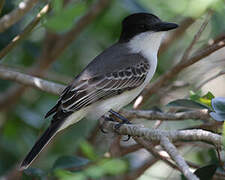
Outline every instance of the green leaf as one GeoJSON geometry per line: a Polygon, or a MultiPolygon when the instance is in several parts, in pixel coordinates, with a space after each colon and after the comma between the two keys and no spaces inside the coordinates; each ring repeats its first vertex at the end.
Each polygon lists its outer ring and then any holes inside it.
{"type": "Polygon", "coordinates": [[[174,101],[173,101],[167,104],[168,106],[183,107],[187,108],[202,109],[210,109],[209,107],[197,102],[193,101],[194,100],[183,99],[179,99],[174,101]]]}
{"type": "Polygon", "coordinates": [[[188,92],[190,93],[190,96],[189,96],[191,100],[195,101],[199,100],[200,97],[201,99],[201,92],[199,91],[195,92],[193,91],[188,92]]]}
{"type": "Polygon", "coordinates": [[[107,174],[112,175],[116,175],[124,173],[128,168],[128,164],[123,160],[119,159],[106,159],[102,160],[99,164],[104,170],[107,174]]]}
{"type": "Polygon", "coordinates": [[[86,174],[80,173],[82,172],[74,173],[70,172],[70,171],[58,169],[58,170],[55,171],[55,175],[61,180],[85,180],[87,179],[85,175],[86,174]]]}
{"type": "Polygon", "coordinates": [[[209,92],[203,96],[199,98],[199,102],[208,106],[211,107],[211,101],[214,97],[214,95],[210,92],[209,92]]]}
{"type": "Polygon", "coordinates": [[[208,93],[201,97],[203,98],[211,100],[216,97],[209,91],[208,93]]]}
{"type": "Polygon", "coordinates": [[[219,165],[213,164],[209,165],[208,165],[200,168],[195,171],[194,174],[201,180],[212,180],[213,176],[215,173],[218,166],[219,165]]]}
{"type": "Polygon", "coordinates": [[[88,142],[84,141],[80,143],[80,147],[82,151],[86,157],[92,160],[97,160],[98,157],[96,153],[95,153],[93,148],[88,142]]]}
{"type": "Polygon", "coordinates": [[[58,13],[62,10],[63,6],[63,0],[54,0],[52,1],[51,2],[53,11],[55,12],[53,13],[58,13]]]}
{"type": "Polygon", "coordinates": [[[63,169],[68,168],[73,168],[83,166],[89,163],[90,161],[87,159],[81,157],[67,156],[63,156],[59,158],[55,161],[55,162],[53,166],[53,169],[57,169],[59,168],[63,169]]]}
{"type": "Polygon", "coordinates": [[[86,8],[86,7],[85,3],[80,3],[78,4],[70,5],[70,6],[63,9],[59,12],[55,13],[55,15],[48,18],[47,19],[45,26],[49,29],[56,32],[62,32],[70,29],[73,25],[75,21],[76,17],[82,14],[86,8]]]}
{"type": "Polygon", "coordinates": [[[84,173],[89,177],[98,179],[105,175],[106,174],[104,170],[105,169],[103,169],[100,167],[96,165],[94,165],[90,167],[85,170],[84,173]]]}

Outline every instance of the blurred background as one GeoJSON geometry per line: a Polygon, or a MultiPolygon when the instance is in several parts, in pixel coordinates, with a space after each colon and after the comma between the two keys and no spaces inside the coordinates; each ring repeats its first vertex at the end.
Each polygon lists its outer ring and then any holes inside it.
{"type": "MultiPolygon", "coordinates": [[[[153,82],[179,61],[183,54],[203,22],[209,10],[213,12],[209,22],[201,37],[195,45],[192,52],[204,46],[225,35],[225,1],[221,0],[119,0],[106,1],[102,6],[94,6],[100,1],[90,0],[51,0],[51,10],[42,17],[40,21],[25,38],[24,38],[0,60],[0,64],[6,68],[10,68],[20,72],[31,74],[42,77],[48,80],[63,84],[67,84],[96,56],[109,46],[117,41],[120,34],[122,19],[131,13],[140,12],[147,12],[155,14],[164,20],[181,24],[176,36],[169,33],[165,38],[160,50],[158,67],[153,82]],[[98,15],[85,25],[72,36],[67,35],[76,26],[80,18],[93,8],[100,8],[98,15]],[[67,38],[66,46],[58,47],[59,51],[54,49],[66,34],[67,38]]],[[[19,172],[15,169],[33,145],[35,141],[47,126],[51,119],[43,119],[46,112],[56,103],[58,96],[32,88],[26,88],[13,82],[0,79],[0,179],[74,179],[78,180],[95,179],[132,179],[132,173],[145,163],[151,159],[151,155],[146,150],[140,149],[122,156],[117,154],[114,146],[118,144],[114,141],[117,136],[110,134],[103,134],[97,129],[98,122],[84,120],[62,132],[46,147],[39,157],[25,173],[19,172]]],[[[215,96],[225,96],[225,78],[222,74],[218,77],[201,86],[206,80],[225,70],[225,47],[182,71],[170,84],[173,88],[167,88],[153,95],[145,104],[144,109],[149,109],[156,106],[164,110],[167,103],[175,99],[187,97],[192,93],[206,94],[209,90],[215,96]]],[[[22,19],[4,32],[0,33],[0,52],[9,44],[16,35],[24,30],[46,4],[46,1],[39,1],[22,19]]],[[[133,177],[133,179],[145,180],[150,179],[181,179],[180,172],[170,167],[161,161],[157,161],[143,171],[143,173],[133,177]]],[[[186,146],[180,149],[185,158],[200,166],[214,161],[216,156],[215,151],[210,148],[201,148],[197,146],[186,146]]],[[[160,128],[165,129],[179,129],[199,125],[201,121],[188,120],[176,122],[164,122],[160,128]]],[[[20,4],[21,0],[6,0],[2,9],[1,17],[10,12],[20,4]]],[[[141,123],[150,128],[154,125],[154,121],[137,120],[136,123],[141,123]]],[[[121,143],[123,147],[135,144],[132,140],[121,143]]],[[[133,105],[129,105],[126,109],[131,109],[133,105]]]]}

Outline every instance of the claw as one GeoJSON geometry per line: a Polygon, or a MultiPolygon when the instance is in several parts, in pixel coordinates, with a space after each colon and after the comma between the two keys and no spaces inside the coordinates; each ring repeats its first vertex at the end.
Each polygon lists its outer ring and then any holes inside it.
{"type": "MultiPolygon", "coordinates": [[[[104,120],[107,121],[111,121],[115,122],[115,119],[113,117],[109,116],[104,116],[104,120]]],[[[102,123],[99,127],[99,128],[101,131],[101,132],[105,134],[108,133],[108,132],[103,129],[103,125],[102,123]]]]}
{"type": "Polygon", "coordinates": [[[101,124],[99,127],[100,131],[105,134],[109,133],[103,129],[103,125],[101,124]]]}
{"type": "Polygon", "coordinates": [[[131,137],[130,135],[127,135],[127,139],[123,140],[125,142],[129,141],[131,137]]]}
{"type": "MultiPolygon", "coordinates": [[[[118,113],[114,111],[111,109],[109,112],[113,114],[115,116],[123,122],[121,122],[119,123],[114,126],[115,131],[116,131],[124,124],[131,124],[128,119],[124,117],[118,113]]],[[[128,138],[122,141],[128,141],[129,140],[131,136],[129,135],[128,134],[128,138]]]]}
{"type": "Polygon", "coordinates": [[[114,111],[111,109],[109,112],[115,116],[122,121],[121,124],[131,124],[128,119],[124,117],[118,113],[114,111]]]}

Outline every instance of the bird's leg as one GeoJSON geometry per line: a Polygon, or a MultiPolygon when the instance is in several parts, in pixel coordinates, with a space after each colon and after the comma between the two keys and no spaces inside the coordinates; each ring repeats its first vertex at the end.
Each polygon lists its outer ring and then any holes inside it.
{"type": "MultiPolygon", "coordinates": [[[[109,112],[116,117],[122,121],[120,122],[119,123],[115,125],[115,130],[119,129],[123,124],[131,124],[129,120],[123,116],[119,114],[120,113],[113,111],[112,108],[109,112]]],[[[130,135],[127,136],[129,137],[125,140],[123,141],[128,141],[130,139],[130,135]]]]}

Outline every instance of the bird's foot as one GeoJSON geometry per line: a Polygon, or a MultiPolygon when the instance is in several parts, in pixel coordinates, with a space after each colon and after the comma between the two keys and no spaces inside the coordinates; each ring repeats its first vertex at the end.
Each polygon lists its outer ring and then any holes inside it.
{"type": "MultiPolygon", "coordinates": [[[[124,124],[131,124],[129,120],[123,116],[116,112],[111,109],[109,112],[116,117],[122,121],[120,122],[114,126],[115,131],[116,131],[124,124]]],[[[128,141],[129,140],[131,136],[129,135],[128,134],[128,138],[123,141],[128,141]]]]}
{"type": "MultiPolygon", "coordinates": [[[[111,121],[115,122],[116,120],[112,117],[110,115],[108,116],[103,116],[104,120],[107,121],[111,121]]],[[[106,133],[105,134],[109,132],[105,131],[103,125],[105,123],[102,123],[99,127],[102,133],[106,133]]]]}

